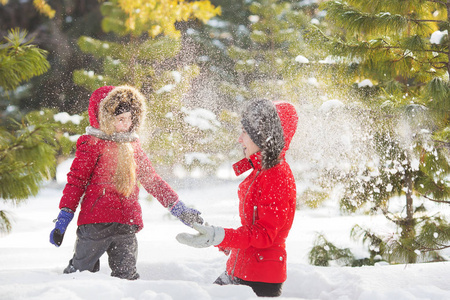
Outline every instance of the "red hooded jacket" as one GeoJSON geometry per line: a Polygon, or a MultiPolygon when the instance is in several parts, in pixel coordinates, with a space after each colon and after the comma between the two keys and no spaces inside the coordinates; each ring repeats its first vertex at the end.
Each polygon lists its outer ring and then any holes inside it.
{"type": "Polygon", "coordinates": [[[285,242],[293,222],[296,206],[296,184],[291,170],[284,157],[296,130],[298,119],[295,109],[291,104],[283,102],[275,103],[283,129],[285,140],[285,146],[280,156],[282,162],[269,169],[261,169],[261,152],[252,155],[249,159],[244,159],[232,166],[238,175],[252,168],[252,172],[239,186],[238,195],[240,200],[239,207],[239,213],[242,226],[236,229],[225,229],[225,238],[218,247],[224,249],[231,249],[231,254],[227,262],[226,270],[229,275],[248,281],[274,283],[282,283],[287,279],[285,242]]]}
{"type": "MultiPolygon", "coordinates": [[[[113,178],[116,168],[118,147],[116,142],[85,134],[78,139],[75,157],[67,177],[67,181],[59,207],[67,207],[75,212],[81,200],[81,208],[77,222],[78,226],[85,224],[114,222],[131,225],[137,225],[139,230],[143,228],[142,213],[141,207],[138,201],[139,188],[137,182],[131,195],[126,198],[116,190],[113,178]]],[[[134,149],[134,156],[137,167],[136,178],[148,192],[158,199],[165,208],[178,201],[178,196],[172,189],[155,171],[143,150],[138,139],[131,143],[134,149]]],[[[108,86],[96,90],[90,98],[89,109],[89,118],[91,126],[98,129],[99,125],[98,114],[100,103],[114,87],[108,86]]]]}

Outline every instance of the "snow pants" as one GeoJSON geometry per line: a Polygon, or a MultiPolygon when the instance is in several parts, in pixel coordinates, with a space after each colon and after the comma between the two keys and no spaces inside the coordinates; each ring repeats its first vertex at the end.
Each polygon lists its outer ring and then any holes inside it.
{"type": "Polygon", "coordinates": [[[97,224],[88,224],[79,226],[77,230],[77,238],[75,246],[75,253],[64,273],[71,273],[77,271],[84,271],[97,272],[100,268],[100,257],[106,252],[108,256],[108,262],[112,271],[111,276],[132,280],[140,278],[136,268],[138,246],[136,236],[136,228],[129,225],[117,223],[99,223],[97,224]]]}
{"type": "Polygon", "coordinates": [[[255,294],[259,297],[277,297],[281,296],[283,283],[270,283],[262,282],[246,281],[236,277],[233,277],[224,272],[217,278],[214,284],[223,285],[227,285],[231,284],[236,285],[245,285],[251,287],[255,294]]]}

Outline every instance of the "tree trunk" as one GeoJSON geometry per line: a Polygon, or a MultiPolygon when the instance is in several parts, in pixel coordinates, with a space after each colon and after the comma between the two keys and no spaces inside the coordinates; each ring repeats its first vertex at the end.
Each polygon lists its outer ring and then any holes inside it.
{"type": "MultiPolygon", "coordinates": [[[[406,187],[406,217],[403,223],[402,230],[402,238],[406,243],[407,246],[410,245],[407,241],[414,240],[415,236],[415,227],[414,210],[412,194],[413,194],[413,183],[412,174],[408,172],[406,175],[406,181],[405,179],[406,187]]],[[[416,250],[411,248],[407,249],[408,255],[408,263],[416,263],[417,258],[417,254],[412,251],[416,250]]]]}

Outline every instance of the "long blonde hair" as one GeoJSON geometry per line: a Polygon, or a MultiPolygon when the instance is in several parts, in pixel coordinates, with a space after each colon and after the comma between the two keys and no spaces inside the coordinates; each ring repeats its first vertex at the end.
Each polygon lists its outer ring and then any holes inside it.
{"type": "MultiPolygon", "coordinates": [[[[129,86],[121,86],[113,89],[102,101],[99,108],[99,117],[100,129],[106,134],[111,135],[115,133],[115,109],[122,103],[127,103],[131,106],[132,124],[130,128],[130,132],[135,132],[139,127],[142,118],[145,112],[145,97],[136,89],[129,86]]],[[[134,150],[133,145],[129,142],[117,142],[117,163],[113,181],[118,192],[127,197],[134,191],[136,183],[136,173],[137,165],[134,158],[134,150]]]]}
{"type": "Polygon", "coordinates": [[[135,187],[136,181],[136,168],[137,166],[134,157],[134,151],[133,146],[129,143],[118,143],[118,157],[116,169],[114,176],[114,181],[117,191],[127,197],[131,195],[135,187]]]}

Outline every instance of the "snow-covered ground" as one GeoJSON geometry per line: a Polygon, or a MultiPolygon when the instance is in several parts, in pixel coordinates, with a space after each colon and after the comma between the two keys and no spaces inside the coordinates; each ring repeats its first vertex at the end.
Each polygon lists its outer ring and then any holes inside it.
{"type": "MultiPolygon", "coordinates": [[[[76,220],[70,224],[62,246],[57,248],[49,243],[49,234],[54,225],[52,221],[58,214],[58,206],[63,186],[52,183],[43,189],[38,195],[19,207],[1,207],[12,212],[14,221],[12,234],[0,236],[0,299],[91,300],[137,299],[142,300],[159,299],[163,300],[176,299],[257,299],[249,287],[241,286],[219,286],[211,284],[224,269],[227,257],[214,248],[196,249],[179,244],[175,239],[177,233],[191,230],[175,219],[155,200],[149,202],[146,192],[142,191],[142,200],[145,228],[138,233],[139,249],[138,268],[141,278],[135,282],[110,277],[106,254],[101,260],[101,269],[99,273],[79,272],[67,275],[61,273],[72,255],[75,240],[76,220]]],[[[349,247],[349,230],[354,224],[378,226],[383,229],[385,225],[383,217],[355,216],[340,216],[336,207],[331,203],[325,207],[315,210],[304,209],[297,212],[294,224],[287,242],[288,254],[288,278],[284,286],[282,299],[354,299],[369,300],[450,299],[450,262],[407,265],[382,265],[356,268],[344,267],[316,267],[308,264],[308,253],[318,232],[325,234],[328,239],[339,246],[349,247]]],[[[177,191],[185,203],[201,210],[206,221],[215,226],[234,227],[239,224],[237,210],[238,202],[236,193],[239,180],[215,181],[202,185],[197,181],[183,184],[177,191]]],[[[352,251],[362,253],[362,248],[353,244],[352,251]]]]}

